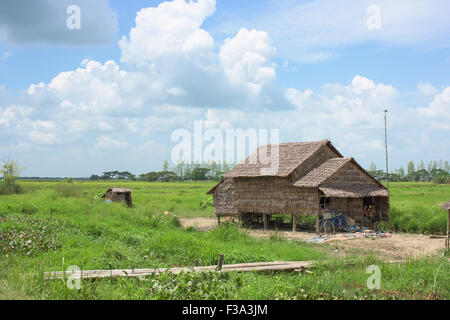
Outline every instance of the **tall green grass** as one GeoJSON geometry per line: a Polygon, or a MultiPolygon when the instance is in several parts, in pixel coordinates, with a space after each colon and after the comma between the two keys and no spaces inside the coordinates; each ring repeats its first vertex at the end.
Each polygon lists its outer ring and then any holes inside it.
{"type": "Polygon", "coordinates": [[[390,183],[390,200],[391,208],[389,214],[393,230],[398,231],[416,233],[446,233],[447,213],[441,208],[435,205],[450,200],[450,185],[427,183],[390,183]]]}

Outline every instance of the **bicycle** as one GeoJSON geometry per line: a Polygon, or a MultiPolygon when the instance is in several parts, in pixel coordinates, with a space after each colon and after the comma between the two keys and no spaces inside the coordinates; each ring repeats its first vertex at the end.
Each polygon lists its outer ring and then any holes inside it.
{"type": "Polygon", "coordinates": [[[333,213],[329,214],[325,213],[322,217],[319,217],[319,233],[330,234],[335,233],[336,229],[340,231],[346,231],[345,227],[347,226],[346,220],[344,215],[340,213],[333,213]]]}

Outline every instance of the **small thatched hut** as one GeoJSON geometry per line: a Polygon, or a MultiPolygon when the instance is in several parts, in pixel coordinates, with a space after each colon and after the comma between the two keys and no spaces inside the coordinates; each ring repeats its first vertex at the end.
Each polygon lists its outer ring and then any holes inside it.
{"type": "Polygon", "coordinates": [[[133,192],[129,189],[123,188],[109,188],[106,192],[102,197],[113,202],[118,202],[125,201],[128,206],[128,207],[132,207],[132,199],[131,192],[133,192]]]}
{"type": "Polygon", "coordinates": [[[388,220],[389,200],[388,190],[367,172],[352,158],[344,158],[328,140],[313,142],[284,143],[277,145],[261,146],[243,162],[226,174],[223,180],[210,190],[207,194],[213,194],[216,217],[227,216],[237,216],[244,219],[246,215],[262,214],[266,227],[268,218],[271,214],[288,214],[293,216],[293,227],[295,230],[295,217],[300,214],[309,215],[318,215],[325,209],[334,210],[351,217],[357,222],[361,222],[363,209],[363,205],[374,204],[381,213],[382,220],[388,220]],[[265,159],[270,158],[272,149],[278,151],[278,171],[263,170],[271,165],[265,160],[260,159],[266,153],[265,159]]]}

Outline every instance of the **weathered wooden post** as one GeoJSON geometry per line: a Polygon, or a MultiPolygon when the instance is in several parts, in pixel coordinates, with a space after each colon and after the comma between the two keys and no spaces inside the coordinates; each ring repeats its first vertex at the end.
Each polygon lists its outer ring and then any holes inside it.
{"type": "Polygon", "coordinates": [[[293,214],[292,217],[292,232],[296,232],[296,214],[293,214]]]}
{"type": "Polygon", "coordinates": [[[268,230],[268,214],[263,214],[263,226],[264,230],[268,230]]]}
{"type": "Polygon", "coordinates": [[[220,216],[218,216],[217,219],[218,226],[220,226],[220,216]]]}
{"type": "Polygon", "coordinates": [[[217,270],[220,271],[222,270],[224,256],[225,255],[221,254],[219,256],[218,267],[217,265],[217,270]]]}

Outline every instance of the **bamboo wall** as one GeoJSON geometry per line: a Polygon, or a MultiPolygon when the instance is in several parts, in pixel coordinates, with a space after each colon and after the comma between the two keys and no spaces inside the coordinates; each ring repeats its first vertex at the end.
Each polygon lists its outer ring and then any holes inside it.
{"type": "Polygon", "coordinates": [[[238,214],[235,204],[235,185],[232,179],[225,179],[214,191],[214,196],[213,194],[215,212],[217,216],[230,216],[238,214]]]}
{"type": "Polygon", "coordinates": [[[352,218],[359,223],[363,210],[363,198],[330,198],[330,202],[329,207],[330,210],[334,210],[339,213],[343,213],[352,218]]]}
{"type": "Polygon", "coordinates": [[[301,188],[293,187],[289,182],[287,178],[273,177],[259,177],[255,178],[235,178],[235,191],[237,208],[240,213],[255,213],[278,214],[316,214],[318,209],[318,193],[317,188],[301,188]]]}
{"type": "MultiPolygon", "coordinates": [[[[362,218],[363,208],[363,198],[330,198],[330,203],[328,207],[330,210],[345,214],[353,219],[358,223],[360,223],[362,218]]],[[[381,217],[383,221],[389,220],[387,215],[388,207],[388,198],[384,197],[373,197],[376,209],[381,211],[382,215],[381,217]]]]}

